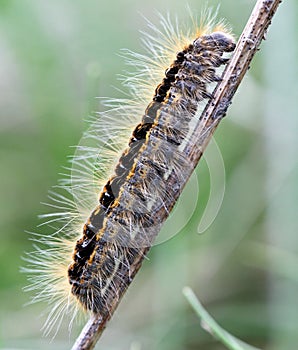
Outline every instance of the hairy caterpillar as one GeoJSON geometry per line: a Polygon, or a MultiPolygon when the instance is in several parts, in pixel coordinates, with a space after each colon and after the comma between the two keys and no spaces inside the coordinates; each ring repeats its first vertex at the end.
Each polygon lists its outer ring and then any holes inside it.
{"type": "MultiPolygon", "coordinates": [[[[105,103],[111,107],[109,111],[100,114],[85,137],[83,144],[79,146],[73,159],[72,176],[61,184],[61,188],[72,195],[73,200],[60,193],[52,193],[52,205],[58,212],[44,216],[51,225],[62,222],[60,229],[55,227],[52,236],[37,235],[37,249],[26,258],[30,264],[26,269],[30,274],[31,285],[27,289],[37,291],[34,301],[50,301],[50,312],[46,327],[49,332],[55,323],[61,323],[63,313],[72,314],[72,320],[80,307],[90,312],[104,314],[109,312],[109,305],[119,298],[118,290],[127,288],[132,278],[130,271],[131,266],[139,263],[151,246],[164,220],[165,214],[171,210],[183,186],[190,172],[186,154],[185,141],[191,137],[192,125],[200,116],[200,112],[212,97],[212,92],[220,79],[220,68],[228,62],[227,54],[234,50],[235,42],[229,31],[222,22],[216,24],[211,14],[200,26],[184,32],[171,23],[169,18],[161,18],[162,31],[148,23],[154,33],[146,35],[144,42],[147,56],[126,51],[127,62],[139,70],[125,79],[122,84],[129,87],[132,95],[130,100],[110,100],[105,103]]],[[[206,134],[212,128],[209,124],[206,134]]]]}

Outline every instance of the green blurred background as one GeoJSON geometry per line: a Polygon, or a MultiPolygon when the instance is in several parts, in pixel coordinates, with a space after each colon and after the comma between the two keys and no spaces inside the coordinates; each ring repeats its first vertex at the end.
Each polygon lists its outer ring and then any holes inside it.
{"type": "MultiPolygon", "coordinates": [[[[199,199],[195,212],[183,230],[170,240],[153,248],[98,345],[98,349],[162,350],[171,349],[225,349],[222,345],[201,329],[199,321],[180,291],[186,285],[190,286],[210,313],[224,328],[247,342],[264,349],[297,349],[298,339],[298,234],[297,209],[298,205],[297,164],[298,128],[297,107],[298,3],[294,0],[288,0],[281,5],[261,50],[252,62],[251,69],[236,95],[227,117],[220,126],[215,137],[220,148],[226,171],[226,192],[220,211],[212,225],[201,236],[196,232],[209,194],[210,177],[205,161],[201,163],[197,171],[200,189],[199,199]]],[[[118,54],[122,47],[142,52],[139,30],[146,30],[144,15],[154,23],[158,22],[157,11],[186,17],[185,4],[178,0],[126,2],[94,0],[0,0],[0,145],[1,162],[0,183],[1,194],[0,211],[1,240],[0,251],[0,349],[69,349],[82,326],[76,323],[69,337],[66,323],[53,341],[43,338],[40,329],[45,317],[40,315],[45,305],[23,306],[31,296],[21,291],[27,280],[19,271],[25,251],[31,250],[31,244],[25,231],[34,231],[39,223],[37,216],[47,210],[39,203],[47,201],[47,190],[57,183],[62,167],[67,165],[67,157],[74,151],[69,147],[77,144],[88,125],[83,120],[101,108],[95,96],[122,96],[114,87],[121,87],[116,75],[125,69],[123,60],[118,54]]],[[[247,0],[226,0],[221,3],[219,14],[231,24],[238,37],[256,1],[247,0]]],[[[182,203],[166,228],[174,230],[183,215],[187,216],[188,198],[193,193],[189,190],[182,203]]],[[[206,1],[188,0],[189,7],[199,14],[206,1]]],[[[219,1],[209,1],[209,5],[217,6],[219,1]]]]}

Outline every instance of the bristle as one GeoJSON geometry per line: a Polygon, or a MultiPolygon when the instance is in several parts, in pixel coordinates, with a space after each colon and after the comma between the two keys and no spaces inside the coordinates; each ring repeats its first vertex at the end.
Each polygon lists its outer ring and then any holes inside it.
{"type": "Polygon", "coordinates": [[[33,235],[36,250],[27,256],[28,265],[24,270],[30,275],[28,291],[36,293],[32,302],[48,302],[51,310],[44,329],[47,334],[57,325],[61,323],[64,315],[68,315],[72,322],[79,308],[95,312],[102,312],[112,298],[117,298],[117,282],[127,283],[125,274],[141,246],[152,246],[152,239],[149,229],[156,219],[150,216],[157,205],[168,210],[165,199],[170,195],[165,186],[167,172],[176,171],[178,180],[184,176],[182,169],[188,166],[180,149],[188,137],[194,119],[199,118],[199,112],[210,98],[218,80],[218,67],[227,63],[221,56],[232,48],[234,41],[227,26],[221,21],[217,22],[211,10],[205,10],[200,26],[192,16],[185,30],[176,18],[173,22],[169,16],[159,16],[159,28],[147,20],[150,32],[143,33],[143,44],[146,55],[126,50],[122,51],[127,64],[134,67],[134,71],[121,77],[122,84],[130,90],[131,99],[110,99],[103,102],[109,109],[92,119],[89,130],[85,133],[71,160],[70,174],[57,185],[57,192],[51,192],[49,207],[57,211],[43,216],[44,224],[53,227],[52,235],[33,235]],[[218,37],[207,37],[215,32],[223,33],[232,47],[227,49],[220,41],[215,49],[220,52],[205,58],[208,67],[202,71],[187,55],[198,55],[194,44],[205,45],[204,40],[211,45],[218,37]],[[183,51],[183,68],[178,53],[183,51]],[[163,109],[156,103],[157,99],[162,99],[163,109]],[[172,66],[173,73],[164,71],[172,66]],[[192,78],[185,77],[187,71],[192,78]],[[195,90],[190,84],[197,84],[195,90]],[[171,95],[173,89],[177,96],[171,95]]]}

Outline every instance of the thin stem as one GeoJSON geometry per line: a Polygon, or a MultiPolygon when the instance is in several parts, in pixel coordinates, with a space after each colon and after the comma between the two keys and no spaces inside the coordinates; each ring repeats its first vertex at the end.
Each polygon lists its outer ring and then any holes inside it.
{"type": "MultiPolygon", "coordinates": [[[[266,33],[268,28],[281,0],[258,0],[246,25],[236,47],[233,55],[223,75],[222,80],[218,85],[214,93],[214,97],[207,105],[194,129],[193,133],[185,146],[184,153],[190,165],[189,171],[185,176],[183,183],[177,183],[177,179],[174,175],[170,175],[168,179],[169,192],[177,187],[182,190],[171,193],[171,202],[165,203],[165,207],[172,209],[189,177],[195,168],[220,121],[224,117],[234,95],[245,74],[249,68],[250,63],[266,33]]],[[[93,315],[83,329],[81,334],[73,346],[72,350],[89,350],[93,349],[96,343],[121,300],[128,286],[119,284],[117,287],[118,298],[110,303],[109,308],[104,315],[93,315]]],[[[128,272],[127,280],[132,281],[141,266],[143,260],[149,248],[143,248],[133,262],[128,272]]],[[[158,214],[162,223],[168,216],[170,210],[162,210],[158,214]]]]}
{"type": "Polygon", "coordinates": [[[183,293],[186,298],[195,311],[197,315],[202,319],[201,324],[202,328],[206,330],[210,334],[218,339],[231,350],[261,350],[248,344],[247,344],[233,336],[216,323],[216,322],[208,313],[197,298],[192,289],[188,287],[183,287],[183,293]]]}

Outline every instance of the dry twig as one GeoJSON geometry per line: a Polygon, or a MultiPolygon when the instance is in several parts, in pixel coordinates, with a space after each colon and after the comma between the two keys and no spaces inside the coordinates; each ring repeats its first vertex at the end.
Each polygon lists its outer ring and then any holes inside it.
{"type": "MultiPolygon", "coordinates": [[[[245,74],[249,68],[250,63],[264,37],[274,15],[282,0],[258,0],[247,23],[239,40],[233,55],[223,75],[223,81],[218,85],[214,94],[214,98],[208,103],[185,148],[185,153],[188,160],[191,165],[189,173],[185,177],[185,183],[179,185],[181,190],[173,193],[173,197],[177,200],[187,180],[196,166],[221,119],[224,117],[234,95],[245,74]]],[[[119,285],[119,299],[114,301],[110,306],[105,315],[93,315],[87,323],[81,333],[71,350],[92,350],[101,335],[105,327],[107,322],[112,316],[127,288],[127,285],[119,285]]],[[[149,248],[143,248],[142,255],[138,255],[134,262],[130,267],[130,280],[132,280],[139,269],[143,259],[149,248]]],[[[173,176],[169,176],[169,187],[176,188],[175,184],[178,180],[173,176]]],[[[169,211],[161,210],[159,214],[163,222],[169,214],[169,211]]],[[[171,198],[171,203],[166,203],[170,209],[175,205],[171,198]]]]}

